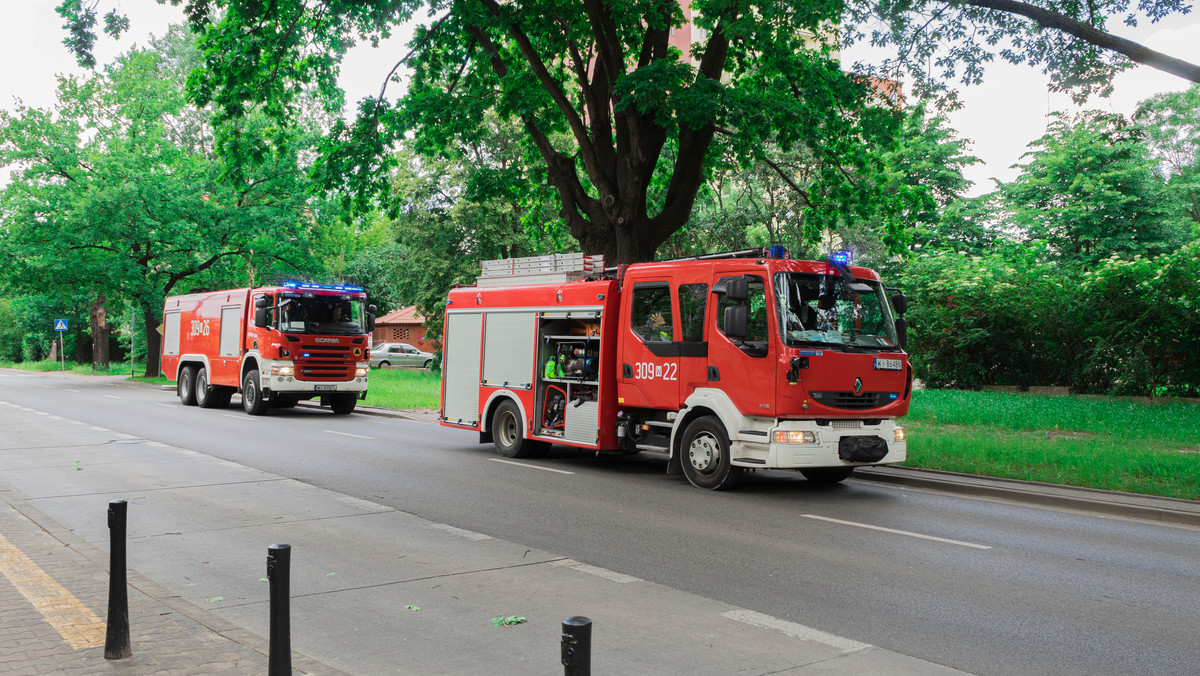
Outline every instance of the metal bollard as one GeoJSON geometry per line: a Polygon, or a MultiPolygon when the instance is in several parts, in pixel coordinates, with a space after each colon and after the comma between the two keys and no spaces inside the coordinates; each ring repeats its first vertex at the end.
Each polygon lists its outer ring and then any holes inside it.
{"type": "Polygon", "coordinates": [[[104,655],[105,659],[118,659],[127,658],[132,655],[128,608],[126,561],[126,532],[127,502],[123,500],[109,501],[107,516],[110,533],[110,584],[107,617],[106,639],[104,655]]]}
{"type": "Polygon", "coordinates": [[[564,620],[562,624],[561,660],[564,667],[564,676],[590,676],[591,670],[591,641],[592,619],[580,616],[576,616],[564,620]]]}
{"type": "Polygon", "coordinates": [[[267,574],[270,591],[270,615],[268,676],[290,676],[292,672],[290,640],[290,586],[289,582],[290,552],[291,548],[289,544],[275,544],[268,547],[267,574]]]}

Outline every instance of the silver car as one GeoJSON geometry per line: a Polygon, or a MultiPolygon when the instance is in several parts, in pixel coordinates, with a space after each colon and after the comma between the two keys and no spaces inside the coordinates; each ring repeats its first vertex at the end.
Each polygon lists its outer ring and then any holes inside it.
{"type": "Polygon", "coordinates": [[[410,366],[428,368],[432,367],[433,354],[422,351],[411,345],[403,343],[384,343],[373,348],[370,361],[371,367],[400,366],[410,366]]]}

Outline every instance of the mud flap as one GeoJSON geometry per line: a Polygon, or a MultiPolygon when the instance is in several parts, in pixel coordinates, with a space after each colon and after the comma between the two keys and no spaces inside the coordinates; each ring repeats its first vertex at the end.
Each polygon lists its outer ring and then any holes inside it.
{"type": "Polygon", "coordinates": [[[884,439],[877,436],[846,436],[839,439],[839,458],[844,461],[849,462],[864,463],[877,462],[885,457],[888,452],[888,446],[884,439]]]}

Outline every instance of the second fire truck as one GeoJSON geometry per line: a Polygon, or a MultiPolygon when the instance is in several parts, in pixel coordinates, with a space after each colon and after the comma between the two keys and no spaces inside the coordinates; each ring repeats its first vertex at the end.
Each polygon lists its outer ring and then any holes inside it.
{"type": "Polygon", "coordinates": [[[888,295],[876,272],[839,261],[794,261],[777,248],[624,266],[608,271],[598,259],[576,255],[485,262],[477,286],[452,289],[446,305],[441,424],[478,431],[481,442],[492,441],[502,456],[533,456],[554,443],[605,453],[654,452],[668,457],[668,472],[682,472],[692,484],[705,489],[731,488],[745,469],[795,469],[814,482],[839,482],[857,467],[900,462],[906,458],[905,432],[894,420],[908,412],[913,374],[905,352],[904,295],[888,295]]]}

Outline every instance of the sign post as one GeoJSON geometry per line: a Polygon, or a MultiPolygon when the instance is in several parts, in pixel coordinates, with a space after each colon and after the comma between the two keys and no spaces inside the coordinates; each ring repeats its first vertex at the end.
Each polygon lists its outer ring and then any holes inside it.
{"type": "Polygon", "coordinates": [[[62,370],[65,374],[65,358],[63,337],[63,333],[68,330],[68,323],[66,319],[54,319],[54,330],[58,332],[59,346],[59,356],[62,363],[62,370]]]}

